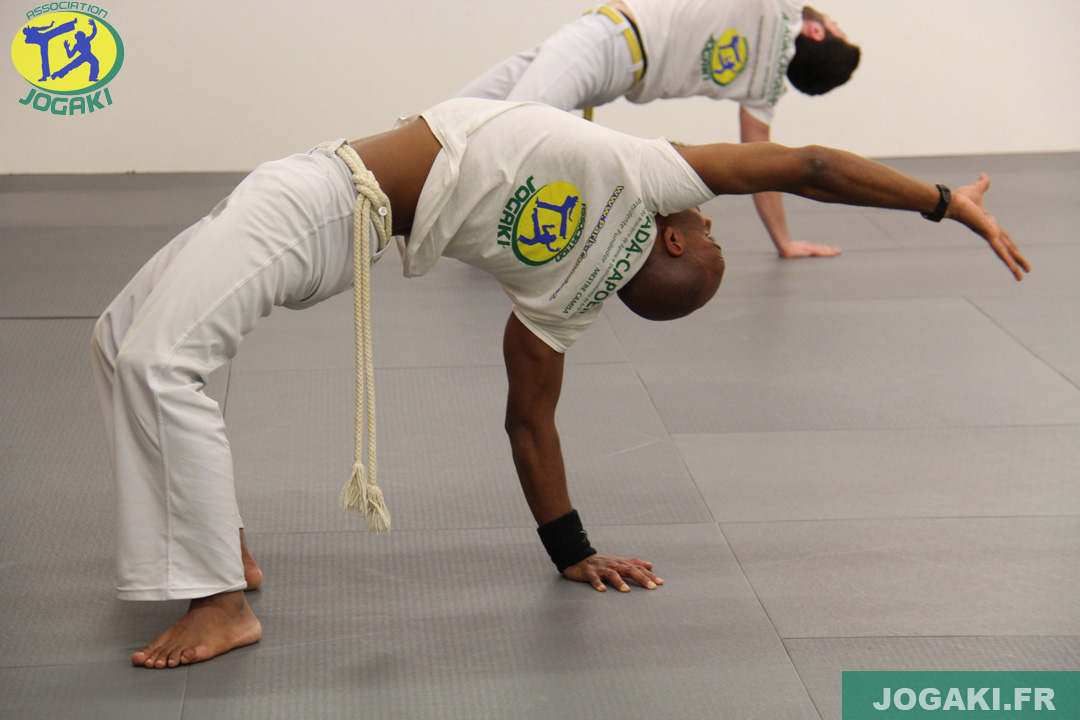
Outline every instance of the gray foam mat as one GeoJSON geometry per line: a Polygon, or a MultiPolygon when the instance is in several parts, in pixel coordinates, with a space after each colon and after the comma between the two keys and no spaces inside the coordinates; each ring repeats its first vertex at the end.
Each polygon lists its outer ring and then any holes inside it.
{"type": "Polygon", "coordinates": [[[155,673],[111,662],[56,665],[40,667],[0,668],[0,717],[23,720],[140,720],[147,717],[176,718],[182,717],[187,670],[182,668],[179,672],[155,673]]]}
{"type": "Polygon", "coordinates": [[[604,593],[560,579],[545,561],[532,529],[429,533],[409,532],[379,537],[340,534],[252,537],[253,550],[267,571],[267,585],[251,597],[265,629],[259,644],[234,652],[228,664],[193,666],[185,698],[185,717],[241,717],[290,718],[307,712],[334,719],[371,715],[417,718],[595,717],[597,687],[603,687],[603,711],[630,716],[662,716],[677,707],[680,718],[715,718],[718,712],[738,718],[761,712],[777,718],[812,718],[816,716],[784,650],[714,525],[596,529],[592,540],[615,553],[636,553],[653,561],[666,584],[656,590],[604,593]]]}
{"type": "Polygon", "coordinates": [[[1001,636],[1080,635],[1080,584],[1071,570],[1080,564],[1080,517],[889,519],[770,523],[724,523],[720,525],[740,564],[782,638],[965,635],[1001,636]]]}
{"type": "Polygon", "coordinates": [[[974,304],[1034,355],[1075,384],[1080,386],[1080,331],[1080,303],[1068,297],[1029,297],[1014,299],[978,296],[971,299],[974,304]]]}
{"type": "Polygon", "coordinates": [[[83,228],[92,226],[109,227],[140,225],[177,225],[186,227],[205,215],[222,199],[228,195],[244,175],[234,173],[194,173],[182,174],[11,176],[0,178],[0,228],[18,227],[83,228]]]}
{"type": "Polygon", "coordinates": [[[1080,426],[1038,426],[879,430],[676,435],[675,444],[714,516],[721,522],[751,522],[864,518],[1080,515],[1080,426]]]}
{"type": "Polygon", "coordinates": [[[182,225],[133,225],[129,226],[41,227],[0,228],[0,317],[97,317],[145,262],[182,229],[182,225]]]}
{"type": "Polygon", "coordinates": [[[956,426],[1059,423],[1080,424],[1080,395],[1075,387],[1017,343],[969,302],[956,298],[901,300],[770,302],[735,299],[674,323],[640,325],[627,313],[610,313],[617,334],[635,337],[635,364],[670,433],[956,426]]]}

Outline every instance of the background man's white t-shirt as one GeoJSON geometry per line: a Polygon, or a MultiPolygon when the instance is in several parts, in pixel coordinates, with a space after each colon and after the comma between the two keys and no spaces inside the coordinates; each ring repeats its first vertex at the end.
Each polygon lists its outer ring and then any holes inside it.
{"type": "Polygon", "coordinates": [[[633,103],[646,103],[659,98],[677,98],[699,96],[737,100],[754,118],[771,125],[774,106],[786,89],[786,71],[795,50],[794,43],[802,28],[802,3],[786,0],[624,0],[636,19],[648,64],[644,79],[625,96],[633,103]]]}

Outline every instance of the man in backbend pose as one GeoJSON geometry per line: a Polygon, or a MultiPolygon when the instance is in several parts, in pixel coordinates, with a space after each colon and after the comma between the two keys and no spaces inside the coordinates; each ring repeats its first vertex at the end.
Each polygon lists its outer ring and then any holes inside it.
{"type": "MultiPolygon", "coordinates": [[[[202,661],[259,639],[262,628],[243,595],[262,575],[243,542],[221,409],[201,391],[210,372],[233,356],[242,337],[276,306],[305,308],[353,286],[354,253],[362,274],[370,250],[382,248],[390,231],[404,235],[403,262],[406,277],[424,275],[441,256],[450,256],[493,274],[514,302],[503,336],[509,387],[505,422],[520,483],[545,547],[559,571],[569,579],[628,591],[627,578],[650,590],[662,583],[648,562],[595,552],[570,501],[555,417],[566,351],[597,317],[605,300],[616,294],[635,313],[655,321],[681,317],[703,306],[716,292],[726,265],[698,206],[716,195],[784,191],[821,201],[920,211],[930,219],[954,218],[984,238],[1019,281],[1029,265],[983,204],[988,178],[951,192],[854,155],[822,147],[788,148],[770,143],[673,146],[666,141],[636,139],[541,104],[468,99],[445,102],[382,134],[349,143],[339,141],[259,167],[208,215],[160,250],[103,313],[93,332],[93,360],[117,485],[120,598],[134,600],[191,599],[187,614],[131,659],[150,669],[202,661]],[[533,232],[556,238],[536,244],[533,232]]],[[[352,496],[363,513],[380,514],[377,487],[362,485],[352,496]]]]}

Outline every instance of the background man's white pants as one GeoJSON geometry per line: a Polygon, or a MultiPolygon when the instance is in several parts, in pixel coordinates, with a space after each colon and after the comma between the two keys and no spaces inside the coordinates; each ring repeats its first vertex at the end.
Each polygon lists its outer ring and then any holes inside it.
{"type": "Polygon", "coordinates": [[[616,24],[604,15],[590,14],[580,17],[563,27],[537,47],[508,58],[485,73],[457,93],[456,97],[468,97],[518,101],[538,101],[567,111],[603,105],[625,95],[634,84],[633,60],[625,38],[616,24]]]}
{"type": "Polygon", "coordinates": [[[95,326],[92,344],[93,367],[108,438],[118,502],[119,597],[126,600],[156,600],[193,598],[244,588],[232,462],[220,407],[202,391],[208,375],[235,355],[241,340],[274,306],[307,307],[352,287],[352,243],[355,194],[349,169],[330,149],[318,149],[260,166],[206,217],[180,234],[150,260],[105,311],[95,326]]]}

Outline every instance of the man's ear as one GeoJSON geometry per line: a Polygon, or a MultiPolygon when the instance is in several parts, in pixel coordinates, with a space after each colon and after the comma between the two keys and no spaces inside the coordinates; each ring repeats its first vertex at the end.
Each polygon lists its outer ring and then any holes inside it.
{"type": "Polygon", "coordinates": [[[826,38],[827,33],[822,23],[816,20],[804,20],[803,27],[801,34],[807,36],[812,40],[820,42],[826,38]]]}
{"type": "Polygon", "coordinates": [[[662,242],[665,249],[668,254],[673,257],[679,257],[685,252],[685,246],[682,236],[670,225],[664,225],[659,241],[662,242]]]}

